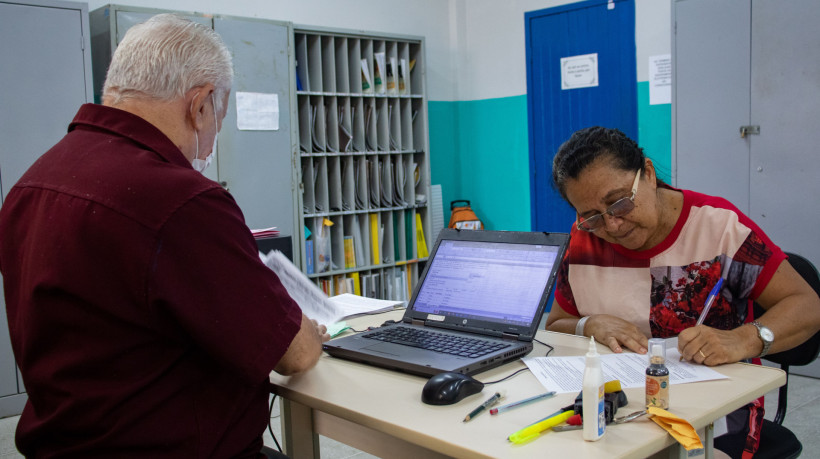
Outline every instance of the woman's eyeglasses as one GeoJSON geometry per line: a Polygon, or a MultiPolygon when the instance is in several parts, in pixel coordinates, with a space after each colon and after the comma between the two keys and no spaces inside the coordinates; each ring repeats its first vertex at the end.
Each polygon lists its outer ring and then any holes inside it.
{"type": "Polygon", "coordinates": [[[634,201],[640,177],[641,170],[639,169],[634,180],[632,187],[632,196],[623,198],[617,201],[607,208],[605,212],[597,214],[583,220],[578,221],[577,228],[584,231],[593,232],[604,226],[604,213],[618,218],[623,217],[630,213],[635,207],[634,201]]]}

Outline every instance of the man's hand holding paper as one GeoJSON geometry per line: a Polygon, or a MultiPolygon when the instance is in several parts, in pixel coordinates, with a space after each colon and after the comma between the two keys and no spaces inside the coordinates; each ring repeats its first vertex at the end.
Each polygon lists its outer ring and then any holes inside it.
{"type": "Polygon", "coordinates": [[[260,252],[260,258],[269,268],[275,272],[293,300],[298,304],[304,314],[312,319],[324,341],[328,340],[326,325],[332,325],[344,317],[341,308],[329,301],[327,296],[297,268],[290,261],[284,254],[278,251],[272,251],[265,255],[260,252]]]}

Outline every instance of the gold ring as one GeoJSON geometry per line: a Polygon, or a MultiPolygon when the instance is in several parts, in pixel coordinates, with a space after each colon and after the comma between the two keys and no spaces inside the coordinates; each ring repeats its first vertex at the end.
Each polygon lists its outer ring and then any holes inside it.
{"type": "Polygon", "coordinates": [[[702,352],[702,350],[697,351],[699,352],[699,353],[704,359],[708,357],[702,352]]]}

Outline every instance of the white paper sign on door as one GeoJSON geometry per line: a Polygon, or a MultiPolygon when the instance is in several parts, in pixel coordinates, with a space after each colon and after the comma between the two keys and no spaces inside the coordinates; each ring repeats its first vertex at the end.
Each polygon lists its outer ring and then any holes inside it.
{"type": "Polygon", "coordinates": [[[236,92],[237,130],[279,130],[279,117],[278,94],[242,92],[236,92]]]}
{"type": "Polygon", "coordinates": [[[599,83],[598,76],[598,57],[597,53],[561,58],[561,68],[562,90],[590,87],[597,87],[599,83]]]}

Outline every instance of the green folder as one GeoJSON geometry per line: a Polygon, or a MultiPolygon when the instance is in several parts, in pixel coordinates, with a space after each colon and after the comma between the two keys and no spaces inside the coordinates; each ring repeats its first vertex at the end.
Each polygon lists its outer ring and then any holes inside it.
{"type": "Polygon", "coordinates": [[[413,230],[413,210],[408,208],[405,212],[405,235],[406,249],[407,259],[411,259],[415,258],[413,250],[413,238],[415,234],[413,230]]]}
{"type": "Polygon", "coordinates": [[[399,224],[398,222],[399,218],[399,212],[393,212],[393,231],[394,253],[395,255],[394,260],[397,262],[402,260],[400,255],[399,236],[398,232],[399,224]]]}

